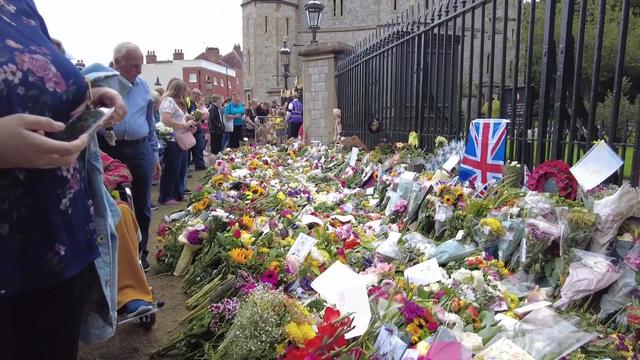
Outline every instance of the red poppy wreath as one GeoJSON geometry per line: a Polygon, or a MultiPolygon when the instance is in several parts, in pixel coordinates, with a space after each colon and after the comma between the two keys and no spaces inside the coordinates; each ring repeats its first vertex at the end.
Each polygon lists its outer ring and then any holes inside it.
{"type": "Polygon", "coordinates": [[[561,160],[554,160],[545,162],[536,167],[530,175],[527,182],[528,189],[539,192],[545,192],[545,186],[550,180],[554,180],[556,185],[558,194],[567,199],[571,200],[575,200],[578,186],[577,181],[571,173],[567,164],[561,160]]]}

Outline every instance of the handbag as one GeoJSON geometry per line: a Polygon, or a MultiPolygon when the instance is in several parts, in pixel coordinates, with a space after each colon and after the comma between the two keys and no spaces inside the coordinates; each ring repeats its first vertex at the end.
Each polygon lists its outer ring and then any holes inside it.
{"type": "Polygon", "coordinates": [[[175,132],[174,138],[177,144],[182,150],[186,151],[192,148],[196,144],[196,140],[192,132],[188,129],[182,129],[175,132]]]}

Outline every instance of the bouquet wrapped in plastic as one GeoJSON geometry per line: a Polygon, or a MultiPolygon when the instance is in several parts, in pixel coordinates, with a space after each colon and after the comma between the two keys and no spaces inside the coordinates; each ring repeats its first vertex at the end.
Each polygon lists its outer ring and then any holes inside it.
{"type": "Polygon", "coordinates": [[[621,268],[613,263],[614,259],[600,254],[574,249],[575,257],[575,261],[571,263],[569,270],[569,274],[561,290],[561,298],[553,306],[562,309],[566,308],[568,304],[574,301],[590,295],[600,290],[607,288],[621,276],[621,268]]]}
{"type": "Polygon", "coordinates": [[[178,242],[183,244],[184,246],[175,268],[173,275],[176,276],[182,276],[186,274],[195,254],[201,247],[203,243],[203,239],[205,239],[207,235],[207,227],[202,224],[198,224],[193,227],[188,227],[178,238],[178,242]]]}
{"type": "Polygon", "coordinates": [[[528,273],[531,279],[537,279],[543,273],[545,264],[548,260],[547,251],[553,243],[558,243],[562,234],[562,228],[556,225],[543,220],[531,219],[527,219],[525,227],[525,237],[522,248],[523,261],[522,266],[524,271],[528,273]]]}

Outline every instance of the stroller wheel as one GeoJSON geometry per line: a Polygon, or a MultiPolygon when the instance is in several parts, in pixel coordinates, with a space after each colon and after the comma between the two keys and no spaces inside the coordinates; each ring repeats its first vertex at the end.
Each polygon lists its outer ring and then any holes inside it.
{"type": "Polygon", "coordinates": [[[155,323],[156,319],[156,315],[157,314],[154,313],[146,315],[140,317],[139,320],[141,324],[144,329],[149,330],[152,328],[155,323]]]}

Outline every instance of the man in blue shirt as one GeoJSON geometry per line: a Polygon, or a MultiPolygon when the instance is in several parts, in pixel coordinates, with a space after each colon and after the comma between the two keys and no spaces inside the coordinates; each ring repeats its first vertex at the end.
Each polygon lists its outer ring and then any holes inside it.
{"type": "Polygon", "coordinates": [[[132,174],[132,193],[136,217],[141,233],[140,251],[142,264],[145,271],[149,269],[147,258],[148,253],[147,248],[149,228],[151,216],[151,188],[153,178],[158,178],[161,170],[158,155],[158,141],[156,136],[153,112],[153,103],[150,90],[145,81],[140,77],[143,60],[143,55],[138,46],[132,43],[125,42],[116,46],[114,50],[113,63],[114,67],[125,79],[131,83],[132,87],[124,99],[128,109],[128,113],[123,122],[113,128],[116,138],[116,145],[111,147],[103,137],[99,137],[100,147],[105,153],[127,165],[132,174]]]}

